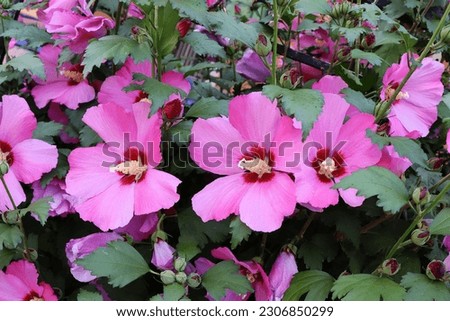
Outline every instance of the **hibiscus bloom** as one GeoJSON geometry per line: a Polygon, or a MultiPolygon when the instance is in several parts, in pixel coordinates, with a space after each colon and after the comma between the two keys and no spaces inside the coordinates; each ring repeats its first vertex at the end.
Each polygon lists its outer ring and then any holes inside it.
{"type": "Polygon", "coordinates": [[[296,173],[296,189],[298,202],[317,209],[322,209],[338,203],[340,195],[349,206],[358,206],[362,204],[364,197],[356,196],[356,189],[338,190],[332,189],[333,185],[356,170],[375,165],[381,157],[381,152],[366,135],[366,129],[376,130],[376,126],[372,115],[360,113],[352,117],[344,123],[350,105],[340,96],[332,94],[323,94],[325,102],[323,109],[308,136],[304,144],[309,147],[300,168],[302,170],[296,173]]]}
{"type": "MultiPolygon", "coordinates": [[[[444,65],[430,58],[425,58],[420,65],[415,71],[397,96],[388,115],[390,126],[390,135],[395,136],[404,136],[412,138],[424,137],[428,135],[430,127],[437,119],[437,106],[441,100],[444,88],[441,79],[444,69],[444,65]]],[[[400,64],[394,64],[388,68],[383,78],[383,87],[380,96],[382,100],[389,100],[401,82],[409,71],[408,54],[405,53],[401,58],[400,64]]]]}
{"type": "Polygon", "coordinates": [[[172,270],[174,267],[174,255],[176,251],[174,248],[165,241],[159,238],[158,238],[154,244],[154,250],[152,256],[151,263],[159,269],[162,270],[172,270]]]}
{"type": "Polygon", "coordinates": [[[269,277],[272,293],[271,301],[279,301],[283,299],[284,294],[289,287],[291,281],[293,277],[298,271],[298,269],[294,254],[290,250],[286,249],[281,252],[274,263],[270,272],[269,277]]]}
{"type": "MultiPolygon", "coordinates": [[[[57,165],[58,153],[56,147],[37,139],[32,139],[33,133],[37,126],[37,122],[26,101],[21,97],[14,95],[4,95],[0,107],[0,162],[6,162],[9,166],[9,172],[3,177],[12,195],[14,202],[18,205],[26,200],[25,194],[20,182],[30,184],[40,179],[44,173],[51,171],[57,165]]],[[[4,188],[0,184],[0,211],[3,211],[14,208],[4,188]]]]}
{"type": "Polygon", "coordinates": [[[52,197],[52,202],[49,203],[50,207],[49,216],[52,217],[76,212],[72,205],[75,203],[76,199],[65,192],[66,186],[65,181],[56,178],[51,181],[43,188],[39,181],[34,182],[32,186],[33,190],[33,202],[46,197],[52,197]]]}
{"type": "Polygon", "coordinates": [[[296,154],[301,148],[301,130],[294,128],[292,118],[281,115],[276,102],[272,102],[260,93],[252,93],[248,95],[238,96],[230,101],[229,118],[219,117],[197,120],[192,129],[190,152],[192,158],[202,169],[216,174],[228,176],[219,178],[208,185],[192,198],[193,209],[204,221],[225,219],[231,214],[239,215],[242,221],[253,230],[268,232],[278,229],[281,225],[284,217],[291,215],[295,208],[294,184],[288,173],[292,172],[296,154]],[[213,149],[214,155],[210,154],[213,149]]]}
{"type": "Polygon", "coordinates": [[[57,298],[53,290],[50,285],[44,282],[38,283],[38,274],[35,265],[25,260],[21,260],[19,261],[13,262],[7,267],[6,272],[0,271],[0,301],[57,301],[57,298]]]}
{"type": "Polygon", "coordinates": [[[76,261],[83,258],[87,256],[101,247],[106,247],[108,243],[119,240],[123,240],[121,236],[115,233],[111,232],[112,233],[95,233],[81,238],[75,239],[71,239],[66,245],[65,250],[66,254],[69,264],[71,273],[75,279],[81,282],[89,282],[96,279],[97,277],[91,274],[91,272],[87,270],[83,267],[77,264],[76,261]]]}
{"type": "Polygon", "coordinates": [[[61,49],[50,45],[46,45],[40,50],[39,57],[44,64],[46,79],[44,80],[34,77],[37,84],[32,90],[31,93],[38,108],[44,108],[50,101],[62,104],[66,106],[70,109],[77,109],[81,103],[89,102],[95,98],[95,90],[83,76],[83,67],[79,64],[75,65],[65,62],[58,70],[58,59],[61,49]]]}
{"type": "MultiPolygon", "coordinates": [[[[149,95],[139,90],[125,92],[124,88],[137,82],[133,80],[133,74],[137,73],[142,74],[148,77],[152,77],[152,65],[148,60],[137,63],[130,57],[125,62],[123,66],[119,69],[115,75],[108,78],[104,81],[98,94],[98,99],[99,103],[104,104],[110,102],[114,102],[129,111],[134,103],[141,102],[151,103],[148,98],[149,95]]],[[[166,120],[171,120],[178,118],[183,114],[184,108],[180,94],[171,94],[166,103],[160,111],[166,120]]],[[[163,72],[161,81],[166,84],[179,89],[188,94],[191,88],[190,84],[181,73],[174,71],[163,72]]]]}
{"type": "Polygon", "coordinates": [[[127,225],[134,215],[143,215],[172,207],[179,199],[176,189],[180,182],[176,177],[154,168],[161,162],[162,158],[160,149],[162,120],[160,114],[155,114],[149,120],[148,116],[149,110],[148,105],[140,103],[133,105],[132,112],[128,112],[123,108],[113,103],[109,103],[90,108],[82,120],[97,133],[106,142],[93,147],[75,149],[69,156],[70,169],[66,179],[68,193],[77,197],[78,203],[75,207],[83,220],[92,222],[102,230],[115,229],[127,225]]]}

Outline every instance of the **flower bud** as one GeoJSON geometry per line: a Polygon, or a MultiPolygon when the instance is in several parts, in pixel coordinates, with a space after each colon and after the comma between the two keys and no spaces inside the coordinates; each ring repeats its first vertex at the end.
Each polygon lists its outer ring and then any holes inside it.
{"type": "Polygon", "coordinates": [[[387,276],[392,276],[398,273],[401,267],[401,266],[395,258],[391,258],[386,260],[381,264],[380,271],[384,274],[389,275],[387,276]]]}
{"type": "Polygon", "coordinates": [[[444,159],[440,157],[432,157],[428,162],[431,168],[431,169],[436,170],[440,170],[442,167],[444,163],[445,159],[444,159]]]}
{"type": "Polygon", "coordinates": [[[185,269],[187,265],[187,263],[185,259],[181,257],[177,257],[174,262],[174,266],[175,270],[179,272],[183,272],[185,269]]]}
{"type": "Polygon", "coordinates": [[[0,5],[2,9],[9,9],[11,6],[11,0],[0,0],[0,5]]]}
{"type": "Polygon", "coordinates": [[[414,244],[418,246],[422,246],[426,244],[430,239],[431,235],[429,231],[419,229],[415,229],[412,233],[411,236],[411,240],[414,244]]]}
{"type": "Polygon", "coordinates": [[[430,201],[431,197],[431,196],[426,187],[419,187],[415,189],[412,195],[413,201],[417,204],[423,205],[428,203],[430,201]]]}
{"type": "Polygon", "coordinates": [[[448,44],[450,44],[450,25],[445,25],[447,26],[444,26],[440,33],[440,40],[445,43],[448,44]]]}
{"type": "Polygon", "coordinates": [[[166,233],[164,231],[158,230],[152,234],[151,239],[153,242],[157,242],[159,240],[167,241],[168,238],[166,233]]]}
{"type": "Polygon", "coordinates": [[[176,28],[177,29],[179,33],[181,38],[185,37],[186,35],[189,31],[192,25],[192,22],[188,19],[186,18],[181,20],[177,23],[176,28]]]}
{"type": "Polygon", "coordinates": [[[177,274],[176,272],[175,278],[177,282],[183,285],[185,284],[187,280],[187,276],[186,273],[182,272],[178,272],[177,274]]]}
{"type": "Polygon", "coordinates": [[[264,57],[265,57],[271,52],[272,48],[272,44],[270,40],[267,36],[263,34],[259,34],[255,47],[255,51],[259,56],[264,57]]]}
{"type": "Polygon", "coordinates": [[[176,277],[174,272],[170,270],[167,270],[160,273],[160,277],[163,284],[168,285],[169,285],[175,282],[176,281],[176,277]]]}
{"type": "Polygon", "coordinates": [[[352,4],[346,1],[341,2],[343,3],[335,3],[334,7],[332,8],[331,15],[333,18],[337,18],[344,17],[350,12],[352,6],[350,5],[352,4]]]}
{"type": "Polygon", "coordinates": [[[280,78],[280,83],[281,87],[289,89],[294,89],[300,84],[302,77],[301,78],[299,71],[295,68],[293,68],[283,73],[280,78]]]}
{"type": "Polygon", "coordinates": [[[438,260],[432,260],[427,266],[426,271],[426,275],[432,280],[438,280],[440,281],[444,279],[446,272],[446,267],[444,263],[442,261],[438,260]]]}
{"type": "Polygon", "coordinates": [[[20,220],[20,214],[19,210],[10,210],[12,211],[7,211],[3,213],[3,220],[8,224],[18,224],[20,220]]]}
{"type": "Polygon", "coordinates": [[[0,164],[0,177],[2,177],[8,173],[9,171],[9,166],[7,162],[6,161],[2,161],[0,164]]]}
{"type": "MultiPolygon", "coordinates": [[[[28,254],[32,262],[36,262],[38,258],[38,253],[35,249],[29,248],[28,250],[28,254]]],[[[24,258],[26,258],[26,254],[24,249],[24,258]]]]}
{"type": "Polygon", "coordinates": [[[363,38],[361,42],[361,46],[365,49],[369,49],[372,48],[372,47],[375,42],[375,35],[373,33],[369,33],[363,38]]]}
{"type": "Polygon", "coordinates": [[[193,288],[196,288],[201,284],[202,280],[200,275],[196,273],[192,273],[188,276],[187,281],[188,285],[193,288]]]}

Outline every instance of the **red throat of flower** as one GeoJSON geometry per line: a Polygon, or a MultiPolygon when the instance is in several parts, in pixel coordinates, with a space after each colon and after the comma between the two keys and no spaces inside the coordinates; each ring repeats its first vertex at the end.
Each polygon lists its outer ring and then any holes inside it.
{"type": "Polygon", "coordinates": [[[150,100],[148,98],[148,94],[140,90],[139,90],[138,94],[135,100],[135,103],[142,102],[150,102],[150,100]]]}
{"type": "Polygon", "coordinates": [[[14,156],[12,152],[12,148],[8,143],[1,141],[0,142],[0,163],[5,162],[10,166],[13,164],[14,160],[14,156]]]}
{"type": "Polygon", "coordinates": [[[133,183],[137,183],[142,180],[145,176],[147,169],[148,171],[147,158],[144,152],[140,151],[135,147],[130,147],[124,154],[124,161],[114,166],[109,167],[111,172],[115,172],[123,176],[121,180],[122,184],[128,185],[133,183]]]}
{"type": "Polygon", "coordinates": [[[38,295],[35,291],[30,291],[23,299],[23,301],[46,301],[43,298],[38,295]]]}
{"type": "Polygon", "coordinates": [[[78,84],[84,80],[83,72],[84,68],[79,64],[73,66],[68,69],[62,69],[60,70],[60,74],[68,79],[69,85],[73,86],[78,84]]]}
{"type": "MultiPolygon", "coordinates": [[[[387,101],[391,99],[399,85],[399,83],[395,82],[390,84],[389,84],[385,91],[385,100],[387,101]]],[[[400,91],[397,95],[395,99],[395,101],[402,100],[400,99],[405,99],[409,98],[409,96],[408,92],[404,91],[400,91]]]]}
{"type": "Polygon", "coordinates": [[[264,148],[257,146],[253,146],[244,154],[242,159],[238,163],[239,168],[245,170],[244,178],[246,182],[250,183],[261,182],[265,182],[269,181],[273,178],[274,174],[272,171],[274,164],[274,155],[270,152],[266,152],[264,148]]]}
{"type": "Polygon", "coordinates": [[[317,153],[316,157],[312,163],[312,166],[316,171],[319,178],[322,182],[330,182],[333,178],[341,176],[345,173],[344,160],[340,152],[335,152],[332,155],[328,149],[319,149],[317,153]]]}

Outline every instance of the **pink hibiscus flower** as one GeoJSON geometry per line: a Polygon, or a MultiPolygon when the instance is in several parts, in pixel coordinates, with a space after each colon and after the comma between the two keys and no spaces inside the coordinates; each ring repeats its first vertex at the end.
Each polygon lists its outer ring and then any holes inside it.
{"type": "MultiPolygon", "coordinates": [[[[20,182],[30,184],[40,179],[44,173],[51,171],[57,165],[58,153],[56,147],[40,140],[32,139],[33,133],[37,126],[37,122],[26,101],[21,97],[14,95],[4,95],[0,107],[0,162],[5,162],[10,166],[9,171],[4,178],[15,202],[18,205],[26,200],[25,194],[20,182]]],[[[0,211],[3,211],[14,208],[4,188],[0,184],[0,211]]]]}
{"type": "Polygon", "coordinates": [[[375,165],[388,169],[398,176],[400,176],[413,164],[407,157],[402,157],[396,152],[394,147],[391,144],[390,146],[386,146],[382,149],[382,153],[380,161],[375,165]]]}
{"type": "Polygon", "coordinates": [[[7,267],[6,272],[0,271],[0,301],[57,301],[57,298],[51,286],[44,282],[38,283],[38,274],[35,265],[25,260],[21,260],[19,261],[13,262],[7,267]]]}
{"type": "Polygon", "coordinates": [[[62,40],[61,46],[68,46],[74,53],[79,54],[83,53],[91,39],[97,39],[106,35],[108,30],[113,28],[115,24],[112,19],[101,16],[94,16],[87,4],[85,0],[72,0],[66,1],[59,0],[57,1],[51,1],[47,9],[38,12],[38,17],[44,22],[46,31],[51,34],[54,40],[62,40]]]}
{"type": "Polygon", "coordinates": [[[147,104],[138,103],[133,105],[132,112],[128,112],[123,108],[113,103],[109,103],[90,108],[84,116],[83,121],[95,131],[106,142],[93,147],[75,149],[69,156],[70,169],[66,179],[68,193],[78,198],[78,203],[75,207],[83,220],[90,221],[104,231],[126,226],[135,215],[143,215],[172,207],[179,199],[176,189],[180,182],[176,177],[154,168],[161,162],[162,158],[160,149],[162,120],[160,115],[156,114],[148,118],[149,109],[147,104]]]}
{"type": "Polygon", "coordinates": [[[91,101],[95,98],[95,90],[83,76],[83,67],[80,65],[72,65],[69,63],[64,63],[58,71],[58,59],[61,49],[50,45],[46,45],[40,50],[39,57],[43,62],[45,69],[46,79],[42,80],[37,77],[33,77],[37,84],[32,90],[31,93],[38,108],[44,108],[50,101],[62,104],[71,109],[77,109],[81,103],[85,103],[91,101]]]}
{"type": "Polygon", "coordinates": [[[162,270],[172,270],[174,267],[174,255],[176,251],[174,248],[165,241],[159,238],[158,238],[154,244],[154,250],[152,256],[151,263],[159,269],[162,270]]]}
{"type": "MultiPolygon", "coordinates": [[[[437,119],[437,106],[441,100],[444,88],[441,79],[444,69],[444,65],[430,58],[425,58],[422,62],[421,66],[417,68],[396,98],[388,115],[390,126],[390,135],[395,136],[404,136],[412,138],[424,137],[428,135],[430,127],[437,119]]],[[[383,88],[380,95],[382,100],[389,100],[398,86],[409,71],[408,54],[405,53],[401,58],[400,64],[394,64],[388,68],[383,78],[383,88]]]]}
{"type": "Polygon", "coordinates": [[[381,152],[366,135],[366,129],[376,130],[376,126],[372,115],[360,113],[354,116],[344,123],[350,105],[344,99],[337,95],[324,93],[325,104],[304,145],[309,147],[300,167],[301,171],[296,174],[296,189],[298,202],[317,209],[322,209],[338,203],[340,195],[349,206],[358,206],[362,204],[364,197],[356,196],[356,189],[338,190],[332,189],[333,185],[356,170],[375,165],[381,157],[381,152]]]}
{"type": "MultiPolygon", "coordinates": [[[[140,90],[126,92],[123,89],[133,83],[137,83],[133,79],[133,74],[138,73],[143,74],[150,78],[152,74],[152,64],[148,61],[144,61],[136,64],[130,56],[116,74],[106,79],[103,83],[98,95],[98,99],[99,103],[104,104],[112,101],[130,111],[133,104],[139,102],[144,102],[151,103],[148,99],[148,95],[140,90]]],[[[183,114],[184,108],[180,94],[172,94],[164,106],[160,111],[165,119],[170,120],[178,118],[183,114]]],[[[179,89],[188,94],[191,88],[190,84],[181,73],[174,71],[168,71],[162,75],[162,82],[179,89]]]]}
{"type": "Polygon", "coordinates": [[[230,101],[229,118],[219,117],[197,120],[192,129],[190,152],[192,158],[202,169],[216,174],[228,176],[219,178],[208,185],[192,198],[193,209],[204,221],[215,220],[220,221],[232,214],[239,215],[242,221],[253,230],[258,231],[270,232],[279,228],[284,218],[292,214],[295,208],[294,183],[288,173],[293,171],[295,158],[301,149],[301,130],[294,128],[292,118],[281,115],[276,102],[272,102],[267,98],[258,92],[236,97],[230,101]]]}

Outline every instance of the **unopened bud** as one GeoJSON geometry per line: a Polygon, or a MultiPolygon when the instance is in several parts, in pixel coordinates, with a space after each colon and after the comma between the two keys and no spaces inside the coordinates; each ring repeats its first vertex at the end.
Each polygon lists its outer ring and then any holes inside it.
{"type": "Polygon", "coordinates": [[[193,288],[197,288],[201,283],[202,280],[200,275],[196,273],[192,273],[188,276],[187,281],[188,285],[193,288]]]}
{"type": "Polygon", "coordinates": [[[450,44],[450,25],[447,25],[441,30],[440,35],[440,40],[445,43],[448,44],[450,44]]]}
{"type": "Polygon", "coordinates": [[[430,239],[431,235],[429,231],[424,230],[420,229],[415,229],[411,234],[411,240],[414,244],[418,246],[422,246],[426,244],[430,239]]]}
{"type": "Polygon", "coordinates": [[[445,161],[446,160],[440,157],[434,157],[430,159],[429,160],[428,162],[431,168],[431,169],[436,170],[440,170],[442,167],[445,161]]]}
{"type": "Polygon", "coordinates": [[[446,274],[446,267],[444,263],[442,261],[438,260],[432,260],[427,266],[426,271],[426,275],[432,280],[443,280],[446,274]]]}
{"type": "Polygon", "coordinates": [[[293,68],[283,73],[280,78],[280,86],[284,88],[290,89],[294,89],[300,84],[302,77],[301,78],[299,71],[295,68],[293,68]]]}
{"type": "MultiPolygon", "coordinates": [[[[29,248],[28,251],[28,256],[31,260],[32,262],[36,262],[38,258],[38,253],[35,249],[29,248]]],[[[27,257],[26,252],[24,249],[24,258],[26,258],[27,257]]]]}
{"type": "Polygon", "coordinates": [[[381,264],[380,271],[384,274],[389,275],[387,276],[392,276],[398,273],[401,267],[401,266],[395,258],[391,258],[386,260],[381,264]]]}
{"type": "Polygon", "coordinates": [[[176,28],[177,29],[179,33],[181,38],[185,37],[186,35],[189,31],[192,25],[192,22],[188,19],[186,18],[181,20],[177,23],[176,28]]]}
{"type": "Polygon", "coordinates": [[[350,5],[352,4],[346,1],[341,2],[343,3],[335,3],[335,4],[331,12],[331,16],[334,18],[338,18],[345,17],[350,11],[352,6],[350,5]]]}
{"type": "Polygon", "coordinates": [[[175,276],[176,282],[178,282],[178,283],[183,285],[185,284],[187,280],[187,276],[186,273],[182,272],[178,272],[175,276]]]}
{"type": "Polygon", "coordinates": [[[9,172],[9,166],[7,162],[6,161],[2,161],[0,164],[0,177],[4,176],[5,175],[9,172]]]}
{"type": "Polygon", "coordinates": [[[167,270],[160,273],[160,277],[163,284],[168,285],[172,284],[176,281],[176,277],[174,272],[170,270],[167,270]]]}
{"type": "Polygon", "coordinates": [[[423,205],[428,203],[431,199],[431,196],[426,187],[419,187],[415,189],[412,195],[413,201],[417,204],[423,205]]]}
{"type": "Polygon", "coordinates": [[[158,239],[165,241],[167,241],[168,238],[166,233],[164,231],[158,230],[152,234],[151,239],[153,242],[157,242],[158,239]]]}
{"type": "Polygon", "coordinates": [[[187,263],[185,259],[181,257],[177,257],[174,262],[174,266],[175,270],[179,272],[183,272],[185,269],[187,265],[187,263]]]}
{"type": "Polygon", "coordinates": [[[369,33],[363,38],[361,42],[361,47],[362,45],[363,49],[368,49],[372,48],[373,44],[374,44],[376,39],[374,34],[373,33],[369,33]]]}
{"type": "Polygon", "coordinates": [[[255,47],[255,51],[259,56],[264,57],[265,57],[271,52],[272,48],[272,44],[270,40],[267,36],[263,34],[259,34],[255,47]]]}

